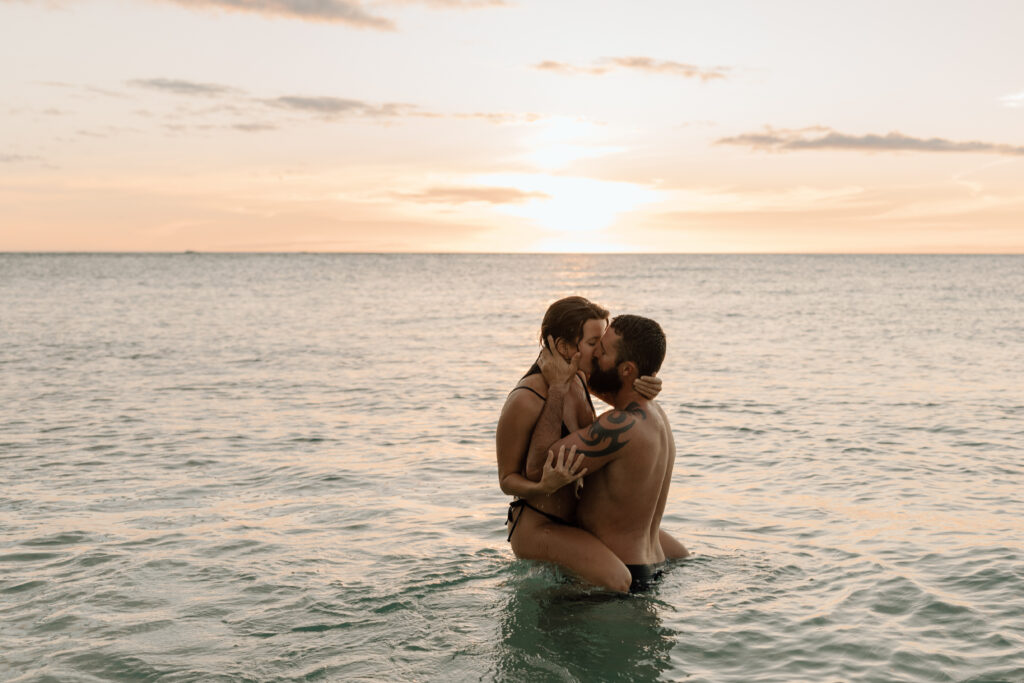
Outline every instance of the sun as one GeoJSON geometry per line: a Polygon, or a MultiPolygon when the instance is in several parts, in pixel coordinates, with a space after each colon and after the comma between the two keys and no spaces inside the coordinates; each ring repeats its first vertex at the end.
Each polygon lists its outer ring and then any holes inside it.
{"type": "Polygon", "coordinates": [[[609,236],[600,234],[613,226],[621,215],[634,210],[641,205],[660,201],[661,193],[646,186],[623,182],[615,182],[579,177],[569,177],[540,174],[500,174],[479,177],[474,180],[480,184],[516,188],[533,196],[522,203],[501,205],[495,209],[506,214],[530,220],[547,234],[533,247],[543,251],[620,251],[620,246],[609,241],[609,236]]]}

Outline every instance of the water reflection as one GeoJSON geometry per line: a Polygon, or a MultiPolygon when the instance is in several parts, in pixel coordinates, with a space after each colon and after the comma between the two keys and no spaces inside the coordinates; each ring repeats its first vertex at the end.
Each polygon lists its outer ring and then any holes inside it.
{"type": "Polygon", "coordinates": [[[658,611],[667,607],[656,599],[656,595],[622,596],[601,592],[584,592],[578,585],[565,583],[553,584],[549,578],[532,577],[511,583],[509,598],[501,615],[500,629],[502,641],[499,647],[496,676],[500,680],[601,680],[656,681],[671,668],[670,652],[676,643],[677,633],[664,625],[658,611]]]}
{"type": "Polygon", "coordinates": [[[553,273],[553,281],[557,291],[566,291],[579,292],[599,284],[599,257],[583,254],[566,254],[558,256],[557,266],[553,273]]]}

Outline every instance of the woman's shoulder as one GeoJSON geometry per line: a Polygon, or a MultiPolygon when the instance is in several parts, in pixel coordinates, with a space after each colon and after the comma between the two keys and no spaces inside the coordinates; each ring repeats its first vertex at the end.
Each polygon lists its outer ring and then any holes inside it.
{"type": "Polygon", "coordinates": [[[535,376],[527,376],[520,380],[507,396],[502,412],[501,421],[508,424],[520,424],[531,429],[542,411],[546,400],[546,385],[541,377],[539,383],[535,376]]]}
{"type": "Polygon", "coordinates": [[[547,384],[542,375],[538,373],[528,375],[522,378],[512,390],[514,392],[521,389],[526,391],[525,393],[539,394],[541,398],[545,398],[547,393],[547,384]]]}

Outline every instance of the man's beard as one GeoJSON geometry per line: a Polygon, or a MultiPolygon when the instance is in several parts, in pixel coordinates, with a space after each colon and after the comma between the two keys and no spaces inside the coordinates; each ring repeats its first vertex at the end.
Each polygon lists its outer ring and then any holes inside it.
{"type": "Polygon", "coordinates": [[[595,362],[595,367],[589,378],[589,387],[596,392],[604,394],[613,394],[618,392],[622,387],[622,382],[617,372],[617,366],[605,371],[595,362]]]}

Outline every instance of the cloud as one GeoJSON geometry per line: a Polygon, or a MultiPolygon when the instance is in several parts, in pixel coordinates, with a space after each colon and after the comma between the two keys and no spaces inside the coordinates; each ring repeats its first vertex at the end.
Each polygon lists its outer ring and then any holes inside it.
{"type": "Polygon", "coordinates": [[[587,67],[579,66],[557,61],[547,60],[534,65],[536,69],[559,73],[574,74],[601,75],[611,70],[607,67],[591,66],[587,67]]]}
{"type": "Polygon", "coordinates": [[[618,67],[656,73],[680,76],[687,78],[698,78],[703,81],[725,79],[728,68],[723,67],[703,68],[688,64],[671,61],[661,61],[646,57],[618,57],[616,58],[608,58],[607,61],[618,67]]]}
{"type": "MultiPolygon", "coordinates": [[[[389,31],[395,30],[395,23],[390,19],[366,12],[360,0],[157,0],[196,10],[225,10],[317,22],[346,24],[353,27],[389,31]]],[[[421,5],[434,9],[463,9],[468,10],[501,7],[510,7],[515,4],[504,0],[386,0],[376,5],[406,6],[411,5],[421,5]]],[[[17,2],[41,4],[52,9],[58,9],[70,4],[71,0],[0,0],[0,4],[17,2]]]]}
{"type": "MultiPolygon", "coordinates": [[[[246,116],[251,112],[247,106],[251,103],[315,115],[322,118],[333,119],[348,116],[358,116],[372,118],[392,118],[403,117],[473,119],[484,120],[493,124],[532,123],[543,117],[534,113],[482,112],[458,113],[441,113],[422,110],[416,105],[408,103],[392,103],[374,104],[358,99],[319,95],[302,96],[290,95],[261,99],[249,98],[243,90],[229,86],[165,78],[150,78],[128,81],[129,85],[186,96],[204,98],[220,96],[244,96],[240,101],[246,103],[241,106],[218,103],[215,108],[200,112],[193,111],[185,113],[224,113],[246,116]]],[[[264,130],[268,127],[258,123],[258,128],[239,128],[243,130],[264,130]]]]}
{"type": "Polygon", "coordinates": [[[1000,100],[1005,106],[1013,108],[1019,108],[1024,107],[1024,92],[1019,92],[1021,93],[1003,96],[1000,100]]]}
{"type": "Polygon", "coordinates": [[[203,83],[174,79],[159,78],[137,79],[125,82],[130,86],[160,91],[180,95],[209,97],[241,94],[242,91],[232,87],[215,84],[203,83]]]}
{"type": "Polygon", "coordinates": [[[421,4],[432,8],[449,9],[475,9],[495,7],[511,7],[513,4],[504,0],[391,0],[391,4],[407,5],[416,4],[421,4]]]}
{"type": "Polygon", "coordinates": [[[327,118],[336,118],[349,115],[372,117],[395,117],[415,112],[415,105],[396,103],[387,103],[380,105],[375,105],[359,100],[326,96],[283,96],[263,101],[264,103],[275,107],[314,114],[327,118]]]}
{"type": "MultiPolygon", "coordinates": [[[[172,77],[147,77],[123,81],[121,85],[131,89],[120,92],[114,92],[87,85],[58,82],[43,82],[38,85],[84,93],[96,93],[123,99],[139,99],[141,90],[174,96],[155,108],[131,110],[136,116],[155,121],[165,120],[164,129],[175,133],[192,131],[231,130],[248,133],[277,130],[304,120],[336,121],[357,120],[390,123],[398,119],[430,119],[479,120],[495,125],[518,125],[535,123],[545,117],[537,113],[489,112],[441,112],[422,109],[417,104],[397,102],[377,103],[355,98],[326,95],[284,95],[261,97],[241,88],[219,83],[202,82],[172,77]]],[[[46,110],[47,115],[63,114],[61,110],[46,110]]],[[[79,136],[96,133],[87,131],[79,136]]]]}
{"type": "Polygon", "coordinates": [[[452,114],[451,116],[456,119],[481,120],[497,125],[512,124],[534,123],[545,117],[541,114],[526,112],[528,113],[488,112],[475,112],[471,113],[466,113],[452,114]]]}
{"type": "Polygon", "coordinates": [[[774,129],[767,127],[764,132],[743,134],[719,139],[716,144],[744,146],[757,150],[782,152],[808,150],[853,150],[887,152],[903,151],[949,153],[979,153],[1009,155],[1024,155],[1024,146],[1018,146],[977,141],[954,141],[941,138],[916,138],[897,132],[891,132],[885,135],[872,134],[860,135],[849,135],[827,128],[816,127],[796,130],[774,129]]]}
{"type": "Polygon", "coordinates": [[[233,129],[245,132],[261,132],[275,130],[279,127],[275,126],[277,125],[264,123],[238,123],[231,126],[233,129]]]}
{"type": "Polygon", "coordinates": [[[394,30],[394,23],[388,19],[372,15],[363,10],[360,3],[347,0],[163,0],[185,7],[199,9],[222,9],[313,21],[332,23],[341,23],[360,28],[368,28],[380,30],[394,30]]]}
{"type": "Polygon", "coordinates": [[[542,192],[532,191],[524,191],[516,188],[504,187],[434,187],[419,193],[410,194],[408,193],[396,195],[403,198],[426,203],[435,203],[458,204],[466,203],[509,204],[521,204],[533,199],[550,199],[550,195],[542,192]]]}
{"type": "Polygon", "coordinates": [[[617,69],[625,69],[690,78],[695,78],[705,81],[727,78],[728,67],[704,68],[689,64],[672,61],[661,60],[640,56],[630,56],[626,57],[605,57],[591,65],[583,66],[556,61],[548,60],[535,64],[536,69],[568,74],[602,75],[617,69]]]}
{"type": "Polygon", "coordinates": [[[26,162],[37,161],[39,158],[35,156],[29,156],[5,153],[0,153],[0,163],[5,164],[13,164],[26,162]]]}
{"type": "Polygon", "coordinates": [[[92,95],[101,95],[105,97],[121,99],[127,98],[125,94],[104,89],[92,86],[86,86],[64,82],[48,81],[40,81],[36,84],[47,87],[77,90],[81,93],[92,95]]]}

